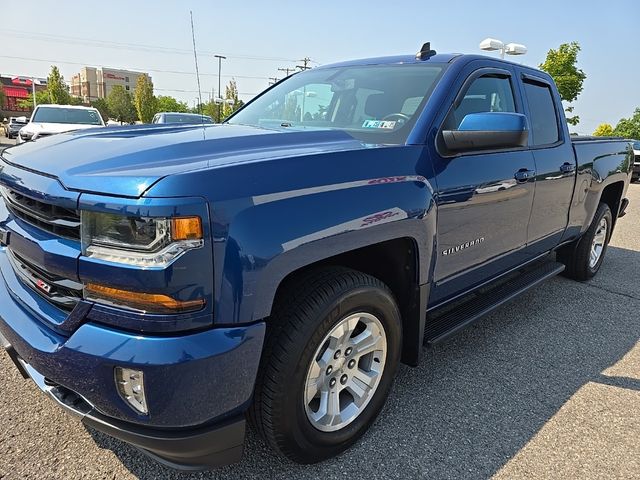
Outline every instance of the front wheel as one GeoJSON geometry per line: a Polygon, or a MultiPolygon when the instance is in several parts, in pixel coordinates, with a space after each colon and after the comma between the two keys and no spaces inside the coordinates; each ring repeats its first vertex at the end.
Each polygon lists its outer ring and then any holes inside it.
{"type": "Polygon", "coordinates": [[[363,273],[338,267],[329,267],[309,274],[284,289],[275,305],[256,386],[256,392],[250,418],[258,431],[274,449],[300,463],[314,463],[336,455],[345,450],[364,434],[384,405],[400,361],[402,332],[400,315],[392,294],[386,286],[377,279],[363,273]]]}
{"type": "Polygon", "coordinates": [[[596,275],[602,264],[611,235],[613,224],[613,218],[612,213],[608,205],[604,203],[600,203],[590,226],[580,239],[576,245],[572,245],[565,247],[558,252],[558,259],[567,266],[563,275],[576,280],[584,281],[589,279],[596,275]]]}

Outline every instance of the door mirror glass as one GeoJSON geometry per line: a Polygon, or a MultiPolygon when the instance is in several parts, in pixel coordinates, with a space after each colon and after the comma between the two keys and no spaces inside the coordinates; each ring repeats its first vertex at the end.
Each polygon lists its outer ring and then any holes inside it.
{"type": "Polygon", "coordinates": [[[454,152],[465,151],[471,151],[487,149],[525,147],[528,142],[528,126],[526,116],[522,114],[501,112],[484,112],[482,113],[471,113],[464,116],[457,130],[443,130],[443,139],[447,149],[454,152]]]}

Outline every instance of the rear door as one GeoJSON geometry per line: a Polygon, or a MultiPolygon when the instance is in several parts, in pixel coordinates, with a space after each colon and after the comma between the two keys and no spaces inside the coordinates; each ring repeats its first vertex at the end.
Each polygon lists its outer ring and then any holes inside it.
{"type": "MultiPolygon", "coordinates": [[[[434,284],[430,297],[431,305],[468,289],[495,275],[527,261],[530,257],[526,250],[527,228],[534,195],[534,163],[532,153],[526,148],[507,148],[491,151],[471,151],[453,155],[438,153],[433,158],[437,187],[437,255],[434,284]],[[529,172],[529,179],[515,180],[516,173],[529,172]]],[[[466,114],[485,112],[524,112],[512,69],[502,68],[469,68],[453,104],[440,127],[438,152],[442,152],[441,131],[445,129],[456,129],[466,114]]]]}
{"type": "Polygon", "coordinates": [[[574,153],[563,119],[560,100],[549,82],[542,77],[526,74],[520,76],[530,128],[529,144],[534,157],[536,173],[536,190],[528,233],[528,251],[533,254],[539,254],[552,249],[559,243],[567,226],[570,206],[573,193],[576,173],[576,162],[574,153]]]}

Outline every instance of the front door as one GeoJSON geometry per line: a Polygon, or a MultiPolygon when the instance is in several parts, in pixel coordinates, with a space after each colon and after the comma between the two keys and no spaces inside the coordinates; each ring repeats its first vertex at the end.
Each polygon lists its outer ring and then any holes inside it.
{"type": "MultiPolygon", "coordinates": [[[[430,305],[438,303],[528,260],[530,256],[526,248],[528,223],[534,197],[535,165],[532,153],[526,148],[511,148],[500,151],[463,153],[454,156],[436,155],[434,161],[437,189],[437,254],[434,284],[430,296],[430,305]]],[[[465,82],[441,129],[456,129],[466,114],[485,112],[523,112],[521,103],[514,94],[514,84],[511,70],[493,69],[477,69],[465,82]]]]}

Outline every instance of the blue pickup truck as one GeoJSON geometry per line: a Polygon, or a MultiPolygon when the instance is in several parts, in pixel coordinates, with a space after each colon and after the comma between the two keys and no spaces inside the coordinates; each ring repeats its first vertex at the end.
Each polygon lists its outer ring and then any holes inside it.
{"type": "MultiPolygon", "coordinates": [[[[483,56],[438,54],[426,44],[416,55],[358,60],[316,68],[290,76],[261,94],[221,125],[148,125],[98,129],[58,135],[6,149],[0,163],[0,340],[21,374],[86,425],[131,444],[164,464],[181,469],[203,469],[240,460],[248,420],[276,451],[300,463],[315,463],[344,451],[362,436],[382,409],[399,364],[417,365],[426,346],[444,341],[485,314],[547,278],[560,273],[583,282],[599,272],[613,229],[629,204],[625,195],[632,174],[633,150],[630,141],[570,137],[557,89],[548,74],[525,66],[483,56]]],[[[24,422],[30,415],[15,405],[24,422]]]]}

